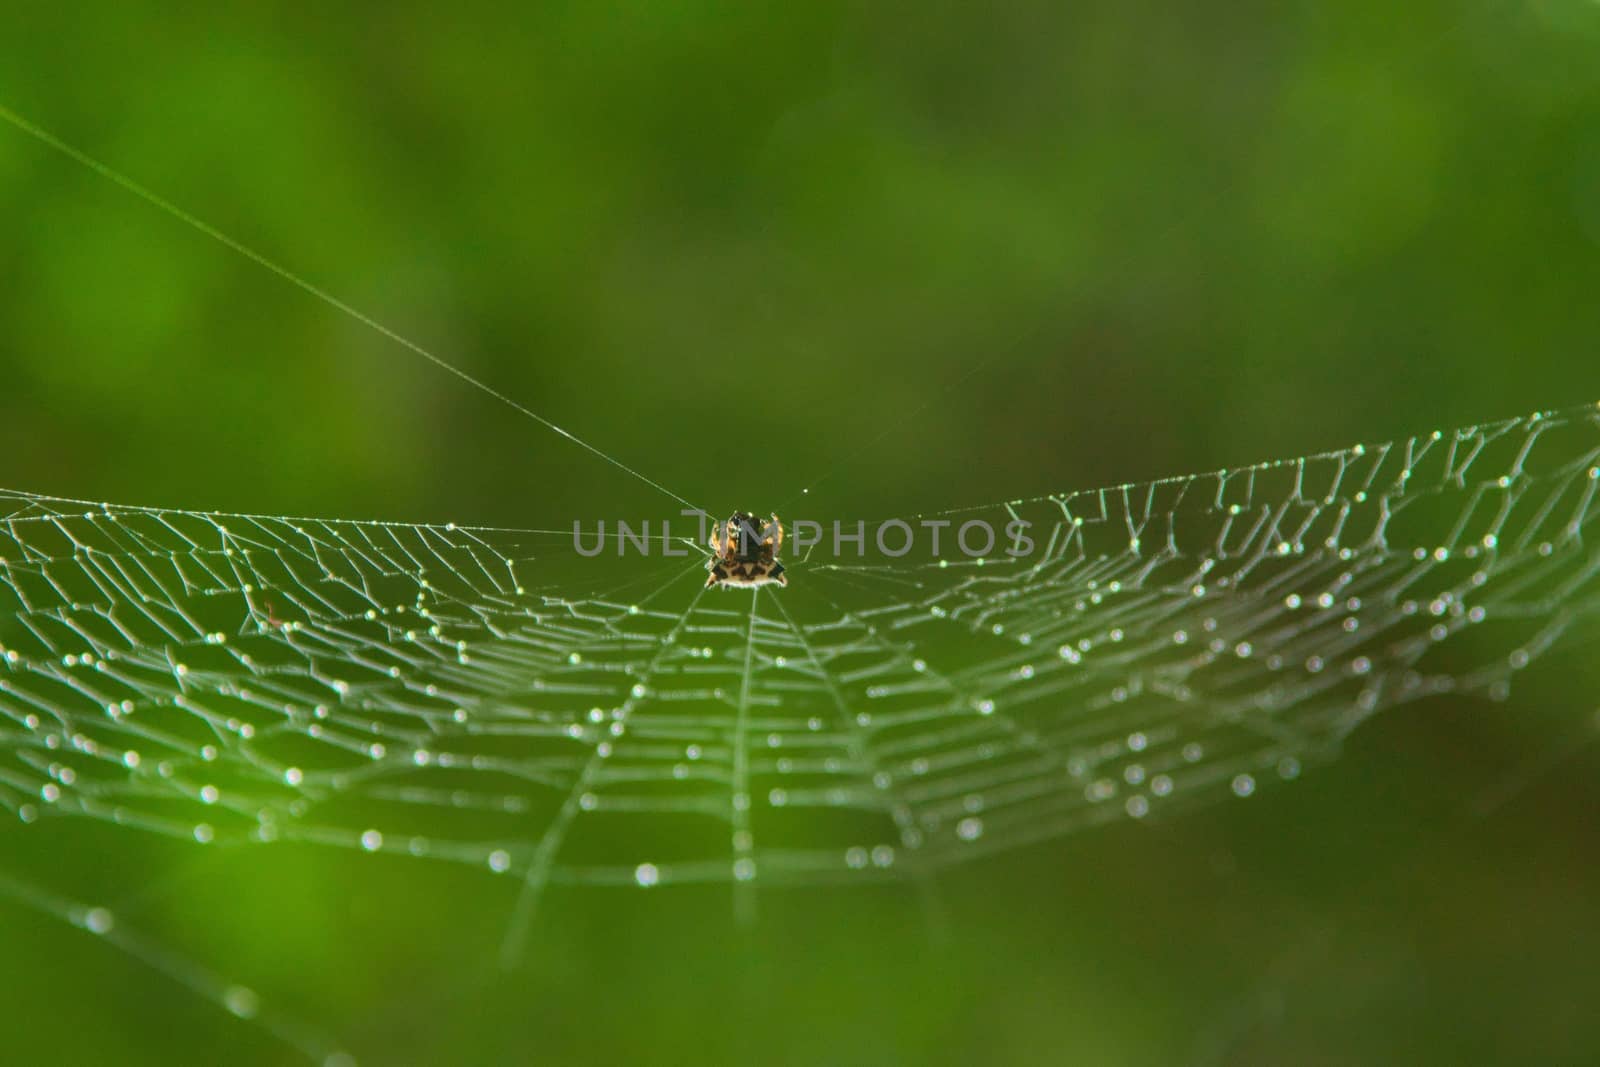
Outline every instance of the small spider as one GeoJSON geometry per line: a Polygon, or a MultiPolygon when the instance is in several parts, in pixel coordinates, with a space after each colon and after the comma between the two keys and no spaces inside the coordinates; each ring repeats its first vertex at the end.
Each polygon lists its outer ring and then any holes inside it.
{"type": "Polygon", "coordinates": [[[769,522],[762,522],[751,513],[737,512],[726,523],[713,523],[709,546],[713,554],[706,564],[710,573],[706,586],[752,588],[771,583],[786,587],[787,581],[782,564],[776,558],[783,545],[784,530],[776,514],[772,515],[769,522]]]}

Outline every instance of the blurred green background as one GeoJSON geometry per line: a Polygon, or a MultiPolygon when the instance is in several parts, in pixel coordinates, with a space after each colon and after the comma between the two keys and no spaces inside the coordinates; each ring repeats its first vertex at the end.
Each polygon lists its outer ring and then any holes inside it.
{"type": "MultiPolygon", "coordinates": [[[[0,101],[685,496],[714,506],[775,506],[821,478],[812,509],[851,517],[917,511],[1215,468],[1595,400],[1600,391],[1600,6],[1591,1],[1133,3],[972,5],[554,4],[154,10],[104,2],[10,11],[0,36],[0,101]]],[[[1465,702],[1423,704],[1366,728],[1341,762],[1265,802],[1075,838],[952,873],[937,921],[910,894],[818,891],[766,897],[756,931],[732,929],[725,888],[648,895],[589,889],[552,897],[526,969],[506,976],[493,965],[512,890],[479,874],[317,852],[194,856],[158,841],[130,860],[119,831],[58,825],[44,844],[0,828],[0,853],[28,854],[65,895],[118,891],[148,930],[336,1033],[368,1062],[1590,1063],[1599,1050],[1595,753],[1572,739],[1596,701],[1581,654],[1517,694],[1528,725],[1465,702]],[[1473,802],[1552,745],[1562,757],[1490,815],[1473,802]]],[[[0,485],[100,501],[274,513],[563,527],[578,515],[672,516],[677,505],[19,132],[0,127],[0,485]]],[[[16,1062],[295,1062],[283,1047],[62,924],[0,902],[0,1059],[16,1062]]]]}

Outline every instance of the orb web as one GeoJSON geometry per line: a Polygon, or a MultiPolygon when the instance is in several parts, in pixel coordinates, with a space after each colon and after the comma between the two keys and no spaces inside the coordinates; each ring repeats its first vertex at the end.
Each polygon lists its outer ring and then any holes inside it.
{"type": "MultiPolygon", "coordinates": [[[[1600,471],[1600,411],[1589,406],[1242,468],[940,513],[948,521],[1028,522],[1039,549],[1027,556],[794,560],[788,590],[706,591],[700,560],[634,559],[616,583],[551,532],[287,518],[84,503],[20,492],[0,492],[0,806],[26,824],[83,818],[209,845],[292,841],[472,865],[523,884],[507,938],[509,955],[548,886],[728,882],[746,916],[760,887],[909,878],[1098,824],[1149,819],[1199,801],[1257,798],[1325,759],[1369,716],[1428,695],[1457,691],[1503,700],[1518,672],[1592,624],[1600,605],[1599,558],[1588,540],[1600,471]]],[[[89,930],[120,931],[105,911],[58,902],[57,910],[89,930]]]]}

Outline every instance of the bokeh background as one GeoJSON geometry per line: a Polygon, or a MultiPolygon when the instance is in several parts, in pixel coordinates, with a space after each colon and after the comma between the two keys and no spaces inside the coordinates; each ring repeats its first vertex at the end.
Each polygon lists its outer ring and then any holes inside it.
{"type": "MultiPolygon", "coordinates": [[[[467,1],[449,5],[159,10],[102,2],[10,11],[0,36],[0,101],[690,499],[766,509],[809,486],[816,517],[890,515],[1221,467],[1592,401],[1600,394],[1600,6],[1589,0],[891,5],[574,2],[523,7],[467,1]]],[[[1336,765],[1255,803],[1069,839],[951,873],[940,917],[897,890],[769,894],[753,932],[730,923],[726,890],[556,892],[524,968],[507,976],[493,965],[512,890],[476,874],[315,851],[209,855],[154,840],[135,856],[106,827],[57,827],[46,842],[0,827],[0,855],[24,857],[64,895],[120,886],[120,906],[163,944],[248,982],[373,1062],[1587,1063],[1600,1051],[1596,752],[1586,741],[1598,696],[1592,644],[1558,660],[1504,706],[1428,702],[1367,726],[1336,765]]],[[[673,516],[678,505],[37,142],[0,127],[0,484],[122,504],[559,528],[580,515],[673,516]]],[[[60,922],[0,898],[0,1059],[16,1062],[296,1062],[284,1046],[60,922]]]]}

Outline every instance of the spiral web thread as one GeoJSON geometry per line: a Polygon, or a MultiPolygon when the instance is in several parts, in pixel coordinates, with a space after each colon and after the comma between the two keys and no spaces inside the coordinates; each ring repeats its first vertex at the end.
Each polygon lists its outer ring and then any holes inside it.
{"type": "MultiPolygon", "coordinates": [[[[635,560],[613,594],[562,537],[528,531],[220,514],[96,504],[0,491],[0,807],[27,824],[82,817],[212,845],[290,840],[474,864],[523,883],[507,954],[548,886],[730,881],[740,916],[752,915],[759,886],[928,877],[944,866],[1106,822],[1148,818],[1189,802],[1248,795],[1336,754],[1343,738],[1375,712],[1434,693],[1463,692],[1504,700],[1515,675],[1600,612],[1600,555],[1586,540],[1600,477],[1600,409],[1590,406],[1256,466],[918,517],[1029,523],[1038,549],[1027,557],[906,556],[793,562],[788,590],[703,591],[699,561],[635,560]]],[[[102,934],[114,929],[110,914],[54,898],[0,873],[0,890],[102,934]]],[[[185,981],[240,1013],[234,988],[200,975],[185,981]]]]}

